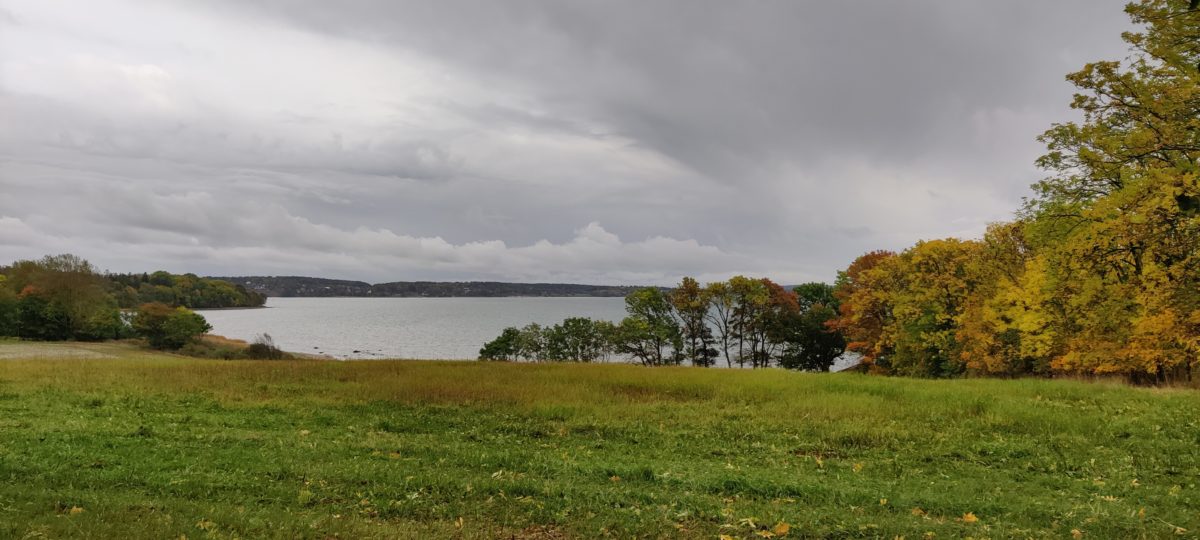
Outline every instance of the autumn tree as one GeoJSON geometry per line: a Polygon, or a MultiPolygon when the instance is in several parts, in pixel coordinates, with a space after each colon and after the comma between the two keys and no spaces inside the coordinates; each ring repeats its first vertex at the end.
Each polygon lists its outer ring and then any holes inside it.
{"type": "Polygon", "coordinates": [[[887,360],[893,348],[885,333],[893,318],[891,292],[896,287],[897,273],[894,269],[895,252],[881,250],[867,253],[856,258],[846,270],[839,272],[833,293],[839,304],[839,316],[830,323],[830,327],[840,332],[847,341],[847,350],[861,355],[862,361],[878,372],[886,372],[887,360]]]}
{"type": "Polygon", "coordinates": [[[920,242],[898,255],[885,252],[872,252],[861,257],[845,272],[840,275],[835,294],[840,303],[841,315],[831,326],[845,333],[850,341],[849,347],[860,354],[879,371],[913,376],[936,377],[952,376],[962,371],[961,344],[958,339],[958,325],[969,298],[979,284],[980,278],[976,268],[981,250],[980,242],[945,239],[920,242]]]}
{"type": "Polygon", "coordinates": [[[728,282],[720,281],[707,284],[703,292],[708,300],[708,310],[706,314],[706,320],[709,326],[715,330],[715,340],[720,346],[720,352],[725,360],[727,367],[731,367],[734,359],[732,345],[736,340],[735,334],[733,312],[736,302],[734,294],[728,282]]]}
{"type": "Polygon", "coordinates": [[[967,270],[975,275],[975,289],[969,294],[959,318],[956,338],[960,344],[959,358],[972,373],[987,375],[1015,376],[1026,374],[1048,374],[1050,360],[1054,354],[1056,330],[1051,325],[1051,313],[1055,308],[1054,291],[1048,287],[1045,260],[1033,253],[1025,237],[1025,222],[990,224],[980,246],[980,254],[967,270]]]}
{"type": "Polygon", "coordinates": [[[124,327],[115,301],[107,291],[107,283],[89,262],[75,255],[66,254],[45,257],[37,261],[17,261],[9,269],[4,285],[17,295],[17,334],[22,338],[45,340],[63,340],[67,339],[96,340],[115,338],[121,335],[124,327]]]}
{"type": "Polygon", "coordinates": [[[921,241],[901,254],[897,259],[901,278],[891,298],[893,319],[888,332],[894,349],[890,364],[891,370],[902,375],[937,377],[952,376],[962,371],[961,347],[957,337],[958,322],[966,306],[967,300],[979,283],[979,276],[975,269],[980,255],[980,242],[954,239],[921,241]]]}
{"type": "Polygon", "coordinates": [[[1052,175],[1035,186],[1036,195],[1023,210],[1036,248],[1044,257],[1046,286],[1054,291],[1059,312],[1051,312],[1059,346],[1052,367],[1069,373],[1122,374],[1134,379],[1162,380],[1190,374],[1200,360],[1200,278],[1200,171],[1200,11],[1183,0],[1145,0],[1129,4],[1127,11],[1141,30],[1123,35],[1132,52],[1125,61],[1094,62],[1067,77],[1079,89],[1071,106],[1082,113],[1082,121],[1055,125],[1041,137],[1049,152],[1038,161],[1052,175]]]}
{"type": "Polygon", "coordinates": [[[735,359],[741,368],[749,361],[753,367],[758,355],[758,334],[761,327],[761,320],[765,315],[769,299],[769,292],[761,280],[742,276],[735,276],[728,281],[732,304],[730,317],[732,341],[737,345],[735,359]]]}
{"type": "Polygon", "coordinates": [[[708,324],[708,316],[710,309],[710,300],[706,289],[702,288],[696,280],[690,277],[684,277],[676,288],[670,292],[669,298],[679,320],[683,343],[683,355],[693,366],[708,367],[714,364],[718,353],[714,346],[713,332],[708,324]]]}
{"type": "Polygon", "coordinates": [[[768,367],[780,359],[782,353],[788,342],[788,337],[794,334],[795,330],[800,324],[800,311],[797,294],[766,278],[759,279],[766,294],[766,303],[761,308],[761,313],[750,328],[752,366],[759,368],[768,367]]]}

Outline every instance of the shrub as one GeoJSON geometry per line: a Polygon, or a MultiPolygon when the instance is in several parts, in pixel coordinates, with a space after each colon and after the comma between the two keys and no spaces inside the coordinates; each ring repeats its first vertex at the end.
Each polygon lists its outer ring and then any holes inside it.
{"type": "Polygon", "coordinates": [[[504,328],[500,336],[484,345],[479,352],[479,360],[508,361],[517,359],[519,352],[519,344],[521,331],[514,327],[504,328]]]}
{"type": "Polygon", "coordinates": [[[148,303],[139,307],[132,321],[132,328],[136,334],[146,339],[150,346],[158,349],[177,350],[194,341],[201,335],[209,331],[211,327],[202,316],[182,307],[174,308],[161,303],[148,303]]]}
{"type": "Polygon", "coordinates": [[[245,348],[242,352],[243,357],[249,359],[274,360],[285,359],[290,358],[290,355],[278,348],[269,334],[263,333],[256,337],[255,341],[245,348]]]}

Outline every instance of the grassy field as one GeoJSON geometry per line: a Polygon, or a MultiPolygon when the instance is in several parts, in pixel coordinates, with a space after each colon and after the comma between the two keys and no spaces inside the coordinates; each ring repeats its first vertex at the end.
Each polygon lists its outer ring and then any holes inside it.
{"type": "Polygon", "coordinates": [[[1200,521],[1200,392],[1039,380],[926,381],[859,376],[598,365],[513,365],[459,362],[208,361],[141,352],[123,344],[28,344],[0,343],[0,537],[241,538],[281,537],[414,538],[736,537],[1075,538],[1196,537],[1200,521]]]}

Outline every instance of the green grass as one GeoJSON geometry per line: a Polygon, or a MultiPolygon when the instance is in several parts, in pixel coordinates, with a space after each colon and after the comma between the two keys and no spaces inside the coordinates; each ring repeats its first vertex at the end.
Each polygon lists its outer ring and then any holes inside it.
{"type": "Polygon", "coordinates": [[[144,353],[121,344],[63,344],[17,354],[14,348],[43,345],[2,342],[0,366],[0,537],[247,538],[276,537],[412,538],[746,537],[785,522],[792,527],[787,537],[1071,538],[1073,528],[1088,538],[1195,537],[1200,525],[1200,392],[1041,380],[927,381],[863,376],[599,365],[519,365],[435,362],[213,361],[144,353]],[[63,347],[96,353],[91,359],[60,352],[63,347]]]}

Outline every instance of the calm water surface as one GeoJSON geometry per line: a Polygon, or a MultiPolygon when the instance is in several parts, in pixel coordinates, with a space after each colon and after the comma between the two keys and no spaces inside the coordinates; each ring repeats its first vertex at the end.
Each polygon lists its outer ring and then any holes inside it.
{"type": "Polygon", "coordinates": [[[529,323],[555,324],[572,315],[619,322],[625,315],[623,298],[589,298],[269,298],[265,309],[223,310],[199,310],[213,327],[212,333],[249,341],[262,332],[270,334],[278,346],[288,351],[324,354],[343,358],[476,359],[481,346],[509,326],[523,326],[529,323]]]}

